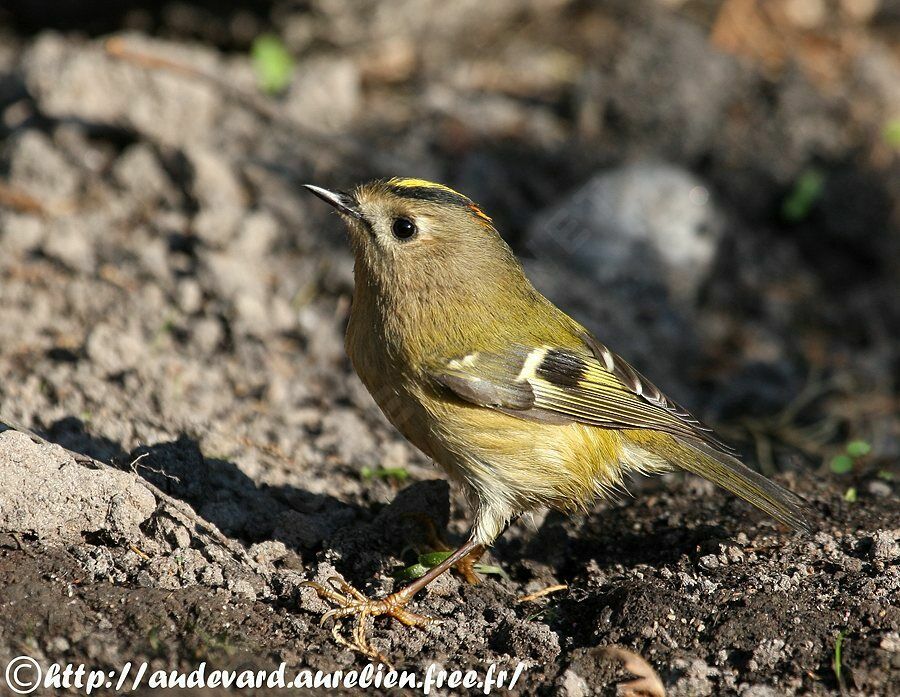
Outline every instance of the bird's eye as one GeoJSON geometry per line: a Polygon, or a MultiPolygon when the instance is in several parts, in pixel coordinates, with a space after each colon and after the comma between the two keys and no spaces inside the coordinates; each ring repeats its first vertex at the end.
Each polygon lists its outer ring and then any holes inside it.
{"type": "Polygon", "coordinates": [[[416,225],[409,218],[400,217],[393,222],[392,229],[393,235],[398,239],[403,240],[407,240],[413,237],[417,231],[416,225]]]}

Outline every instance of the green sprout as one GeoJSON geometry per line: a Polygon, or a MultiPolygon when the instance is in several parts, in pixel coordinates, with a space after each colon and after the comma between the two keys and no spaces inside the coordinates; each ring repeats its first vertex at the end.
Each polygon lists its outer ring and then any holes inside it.
{"type": "MultiPolygon", "coordinates": [[[[452,555],[453,551],[435,551],[419,555],[416,563],[402,569],[393,575],[396,580],[409,582],[417,579],[423,576],[431,569],[437,566],[452,555]]],[[[486,575],[498,575],[508,580],[508,576],[504,570],[497,566],[476,563],[473,567],[476,572],[486,575]]]]}
{"type": "Polygon", "coordinates": [[[886,144],[893,148],[900,150],[900,117],[889,120],[886,124],[883,130],[883,138],[886,144]]]}
{"type": "Polygon", "coordinates": [[[290,83],[294,68],[293,59],[281,40],[276,35],[266,34],[255,38],[251,48],[251,57],[253,67],[260,89],[269,94],[277,94],[283,92],[290,83]]]}
{"type": "Polygon", "coordinates": [[[808,169],[802,173],[796,181],[790,193],[784,201],[782,207],[782,217],[787,221],[793,223],[800,222],[808,217],[814,205],[822,195],[824,189],[825,177],[823,173],[816,169],[808,169]]]}
{"type": "Polygon", "coordinates": [[[838,633],[835,639],[834,652],[832,667],[838,683],[841,693],[844,694],[846,690],[842,673],[842,649],[846,633],[844,629],[838,633]]]}
{"type": "Polygon", "coordinates": [[[871,453],[871,446],[868,442],[860,440],[855,440],[848,443],[846,447],[846,451],[848,455],[854,458],[860,458],[871,453]]]}
{"type": "Polygon", "coordinates": [[[550,624],[559,616],[559,611],[557,608],[548,605],[531,614],[526,616],[525,621],[530,622],[538,620],[546,624],[550,624]]]}
{"type": "Polygon", "coordinates": [[[407,470],[399,467],[389,468],[380,467],[375,468],[365,466],[361,469],[360,473],[363,479],[373,479],[375,478],[389,480],[394,480],[398,482],[402,482],[409,478],[409,474],[407,470]]]}
{"type": "Polygon", "coordinates": [[[857,491],[856,487],[849,487],[844,494],[843,498],[846,502],[851,503],[855,503],[857,500],[857,491]]]}
{"type": "Polygon", "coordinates": [[[853,440],[846,444],[844,452],[833,457],[828,465],[834,474],[846,474],[852,471],[859,460],[867,455],[871,452],[871,446],[868,442],[861,440],[853,440]]]}
{"type": "Polygon", "coordinates": [[[159,636],[159,627],[151,627],[147,634],[147,640],[152,654],[159,656],[161,655],[162,643],[159,636]]]}
{"type": "Polygon", "coordinates": [[[845,474],[853,470],[854,460],[848,455],[844,454],[840,454],[831,459],[830,465],[831,471],[836,474],[845,474]]]}

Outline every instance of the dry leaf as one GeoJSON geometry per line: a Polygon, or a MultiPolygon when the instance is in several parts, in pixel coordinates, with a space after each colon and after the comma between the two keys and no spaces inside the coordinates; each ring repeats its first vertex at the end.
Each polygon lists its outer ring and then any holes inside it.
{"type": "Polygon", "coordinates": [[[601,649],[602,653],[606,656],[621,662],[626,671],[634,675],[635,679],[619,683],[616,693],[624,697],[665,697],[665,687],[653,668],[644,658],[630,650],[619,646],[608,646],[601,649]]]}

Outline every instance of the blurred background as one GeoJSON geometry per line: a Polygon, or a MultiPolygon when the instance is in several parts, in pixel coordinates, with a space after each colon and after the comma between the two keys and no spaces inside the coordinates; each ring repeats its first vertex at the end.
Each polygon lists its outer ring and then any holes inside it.
{"type": "Polygon", "coordinates": [[[166,432],[216,428],[219,386],[271,404],[301,405],[322,395],[316,384],[345,369],[339,339],[352,283],[339,223],[297,187],[304,181],[343,189],[376,176],[411,175],[443,181],[478,200],[521,256],[540,287],[666,388],[745,443],[766,470],[793,462],[848,472],[864,465],[880,470],[900,454],[897,395],[900,361],[900,8],[896,0],[737,0],[424,2],[420,1],[145,2],[6,0],[0,4],[0,266],[2,402],[17,416],[46,424],[89,412],[98,430],[128,448],[149,435],[136,423],[109,422],[100,414],[129,411],[166,432]],[[289,371],[312,372],[286,384],[267,369],[249,376],[243,350],[268,366],[271,346],[282,346],[289,371]],[[178,400],[171,395],[173,370],[182,380],[178,400]]]}
{"type": "Polygon", "coordinates": [[[323,608],[300,582],[336,573],[386,591],[396,566],[415,562],[407,517],[426,513],[459,538],[470,520],[459,491],[450,510],[440,474],[389,427],[347,363],[342,343],[352,288],[352,264],[339,219],[299,184],[345,189],[374,177],[411,176],[443,181],[479,202],[520,256],[537,286],[677,399],[714,425],[756,466],[808,497],[827,522],[813,543],[771,536],[773,524],[696,480],[653,479],[637,499],[599,503],[586,518],[549,517],[509,530],[496,552],[509,577],[457,592],[476,603],[453,617],[454,576],[420,602],[446,622],[431,634],[377,623],[376,642],[402,660],[481,666],[514,656],[530,658],[528,694],[551,682],[571,697],[612,680],[588,660],[598,644],[623,643],[651,659],[675,695],[726,694],[745,684],[765,686],[753,694],[836,694],[848,685],[839,643],[863,695],[900,690],[897,590],[900,345],[900,0],[319,0],[146,2],[139,0],[0,0],[0,413],[79,453],[112,463],[129,474],[60,463],[59,455],[0,431],[0,606],[5,624],[0,659],[34,649],[114,667],[135,656],[190,670],[199,655],[235,666],[235,650],[332,669],[357,660],[315,624],[323,608]],[[563,582],[573,588],[542,606],[514,605],[512,598],[563,582]],[[147,494],[134,472],[175,499],[147,494]]]}

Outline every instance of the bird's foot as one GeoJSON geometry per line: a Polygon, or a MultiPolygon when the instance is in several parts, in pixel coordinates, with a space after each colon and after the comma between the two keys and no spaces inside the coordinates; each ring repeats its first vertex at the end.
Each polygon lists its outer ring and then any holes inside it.
{"type": "Polygon", "coordinates": [[[423,627],[435,619],[407,610],[406,606],[413,596],[401,590],[381,598],[372,599],[367,597],[343,579],[334,576],[328,578],[325,585],[308,580],[301,585],[314,589],[320,597],[333,603],[338,606],[322,614],[320,625],[334,619],[332,633],[337,643],[348,647],[387,664],[390,663],[369,642],[366,632],[368,618],[380,616],[390,616],[409,627],[423,627]],[[349,640],[340,633],[340,620],[346,618],[354,618],[354,624],[349,640]]]}

